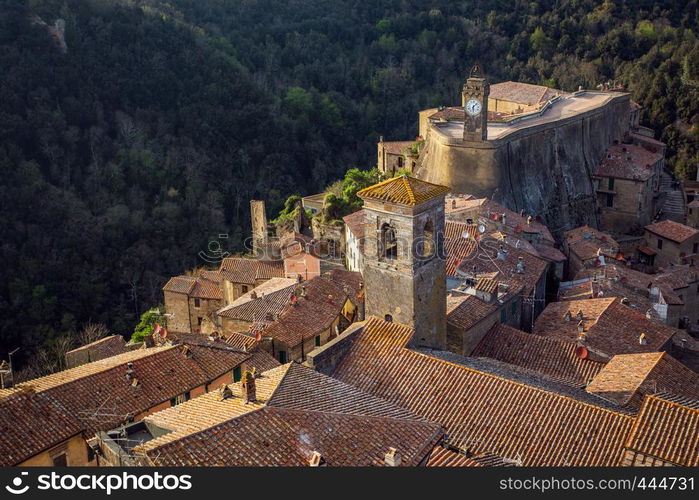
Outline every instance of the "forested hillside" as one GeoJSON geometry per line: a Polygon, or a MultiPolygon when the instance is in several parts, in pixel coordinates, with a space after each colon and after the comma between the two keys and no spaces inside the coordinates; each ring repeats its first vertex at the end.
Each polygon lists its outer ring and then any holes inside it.
{"type": "Polygon", "coordinates": [[[669,161],[681,176],[694,176],[699,158],[699,13],[696,0],[607,2],[587,0],[526,1],[300,0],[172,0],[168,2],[125,0],[0,0],[0,256],[3,261],[0,288],[0,356],[21,345],[23,358],[89,321],[104,322],[113,332],[129,334],[142,311],[161,301],[160,288],[167,277],[204,263],[196,255],[221,232],[231,235],[224,241],[230,251],[238,251],[248,230],[248,201],[252,196],[267,200],[269,213],[274,216],[290,193],[308,194],[322,189],[352,167],[371,168],[379,134],[390,140],[412,138],[417,132],[416,112],[423,107],[458,103],[461,83],[469,67],[478,59],[492,82],[513,79],[572,90],[618,79],[644,107],[642,121],[670,144],[669,161]]]}

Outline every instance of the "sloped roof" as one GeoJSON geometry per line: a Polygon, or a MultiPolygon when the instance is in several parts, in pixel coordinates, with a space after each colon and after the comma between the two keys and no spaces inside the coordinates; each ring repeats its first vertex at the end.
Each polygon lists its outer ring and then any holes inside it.
{"type": "Polygon", "coordinates": [[[605,364],[578,357],[576,353],[577,344],[569,342],[532,335],[499,323],[491,328],[472,353],[472,357],[487,357],[535,371],[542,374],[562,380],[574,386],[584,386],[601,371],[605,364]]]}
{"type": "Polygon", "coordinates": [[[56,400],[48,394],[42,393],[37,394],[31,389],[10,391],[6,396],[0,398],[0,467],[14,466],[80,433],[85,429],[84,425],[56,400]]]}
{"type": "Polygon", "coordinates": [[[177,276],[170,279],[163,288],[163,291],[186,294],[191,297],[217,300],[221,300],[222,296],[216,276],[213,272],[208,272],[199,277],[189,276],[177,276]]]}
{"type": "Polygon", "coordinates": [[[640,407],[644,395],[662,392],[699,400],[699,375],[675,359],[665,352],[646,353],[615,355],[595,377],[588,387],[587,391],[617,402],[622,405],[629,405],[636,408],[640,407]]]}
{"type": "Polygon", "coordinates": [[[360,190],[356,195],[363,199],[374,199],[386,202],[410,206],[415,206],[436,197],[442,196],[451,191],[449,187],[426,182],[410,176],[404,175],[403,176],[392,178],[360,190]]]}
{"type": "Polygon", "coordinates": [[[486,318],[497,310],[496,304],[489,304],[472,295],[465,295],[461,296],[447,296],[447,322],[451,325],[462,330],[466,331],[482,320],[486,318]]]}
{"type": "Polygon", "coordinates": [[[189,390],[209,382],[230,371],[251,356],[227,346],[204,346],[192,343],[184,345],[167,346],[136,350],[22,383],[21,387],[30,387],[39,392],[47,392],[83,423],[89,431],[108,430],[157,405],[189,390]],[[139,383],[134,387],[127,377],[128,362],[132,363],[133,376],[139,383]]]}
{"type": "Polygon", "coordinates": [[[189,295],[193,289],[196,281],[194,277],[188,276],[177,276],[172,278],[163,286],[163,291],[167,291],[177,293],[181,293],[189,295]]]}
{"type": "Polygon", "coordinates": [[[284,277],[284,264],[282,260],[268,261],[236,257],[227,257],[221,262],[220,273],[223,279],[236,283],[255,285],[257,280],[265,280],[276,277],[284,277]]]}
{"type": "Polygon", "coordinates": [[[644,227],[646,230],[662,237],[676,242],[681,243],[694,236],[699,234],[699,230],[683,224],[670,220],[664,220],[644,227]]]}
{"type": "Polygon", "coordinates": [[[628,416],[583,403],[568,397],[534,388],[416,352],[405,348],[414,331],[410,328],[371,317],[366,322],[362,330],[352,340],[352,345],[335,370],[334,377],[445,426],[450,444],[473,453],[491,452],[512,460],[520,457],[523,465],[555,466],[560,465],[599,466],[620,464],[624,442],[633,421],[628,416]]]}
{"type": "Polygon", "coordinates": [[[461,453],[456,452],[440,446],[436,446],[433,450],[426,465],[428,467],[482,467],[483,465],[461,453]]]}
{"type": "Polygon", "coordinates": [[[287,304],[296,287],[296,280],[281,278],[273,278],[257,287],[252,291],[240,297],[227,306],[217,311],[217,314],[222,317],[252,322],[256,320],[264,319],[267,315],[281,314],[287,304]],[[256,298],[250,296],[254,291],[256,298]]]}
{"type": "Polygon", "coordinates": [[[653,176],[652,166],[663,159],[663,155],[659,153],[653,153],[641,146],[618,144],[608,147],[600,163],[595,169],[593,175],[601,177],[609,177],[637,181],[645,181],[653,176]]]}
{"type": "Polygon", "coordinates": [[[568,95],[564,92],[559,90],[549,88],[544,86],[512,81],[504,82],[490,85],[490,91],[489,98],[497,100],[503,100],[517,103],[529,106],[548,101],[557,95],[568,95]]]}
{"type": "Polygon", "coordinates": [[[699,466],[699,402],[695,402],[691,405],[679,404],[664,396],[646,396],[644,400],[638,417],[626,444],[629,449],[662,459],[678,465],[694,467],[699,466]],[[673,430],[673,439],[668,439],[668,430],[673,430]]]}
{"type": "Polygon", "coordinates": [[[363,208],[347,216],[343,217],[343,221],[354,237],[360,240],[360,244],[362,244],[362,240],[365,235],[365,225],[366,227],[365,212],[363,208]]]}
{"type": "Polygon", "coordinates": [[[536,322],[533,330],[535,334],[566,341],[576,342],[579,338],[578,325],[580,321],[577,317],[578,312],[582,311],[586,347],[599,354],[609,357],[619,354],[624,354],[659,351],[679,330],[647,318],[645,314],[624,305],[618,297],[556,302],[550,303],[540,315],[536,322]],[[645,336],[646,344],[640,344],[641,333],[645,336]],[[573,317],[567,322],[566,315],[569,311],[573,317]]]}

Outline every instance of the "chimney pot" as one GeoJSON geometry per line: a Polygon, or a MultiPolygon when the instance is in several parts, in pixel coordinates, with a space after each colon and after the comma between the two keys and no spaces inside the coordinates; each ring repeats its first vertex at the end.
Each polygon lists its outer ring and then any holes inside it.
{"type": "Polygon", "coordinates": [[[385,463],[389,466],[396,467],[400,466],[402,461],[402,455],[398,452],[396,448],[390,447],[388,452],[386,453],[384,458],[385,463]]]}
{"type": "Polygon", "coordinates": [[[317,467],[321,466],[325,464],[325,462],[321,454],[317,451],[313,451],[311,457],[309,461],[309,466],[313,467],[317,467]]]}
{"type": "Polygon", "coordinates": [[[256,387],[255,382],[254,369],[252,370],[246,370],[241,379],[241,391],[245,402],[256,402],[256,387]]]}
{"type": "Polygon", "coordinates": [[[647,338],[645,334],[646,333],[641,333],[639,337],[639,344],[642,345],[646,345],[647,343],[647,338]]]}
{"type": "Polygon", "coordinates": [[[582,320],[578,323],[577,327],[578,333],[583,334],[584,332],[584,324],[582,320]]]}

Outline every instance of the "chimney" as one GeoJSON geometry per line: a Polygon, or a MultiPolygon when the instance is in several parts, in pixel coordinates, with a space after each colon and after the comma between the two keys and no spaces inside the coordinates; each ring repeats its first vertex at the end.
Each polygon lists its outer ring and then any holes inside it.
{"type": "Polygon", "coordinates": [[[250,293],[250,298],[254,300],[255,299],[257,299],[257,292],[254,290],[253,289],[250,293]]]}
{"type": "Polygon", "coordinates": [[[380,135],[379,140],[379,142],[383,143],[384,141],[384,136],[382,135],[380,135]]]}
{"type": "Polygon", "coordinates": [[[385,455],[384,460],[386,465],[393,467],[397,467],[401,465],[402,457],[400,453],[398,452],[396,448],[390,447],[388,452],[385,455]]]}
{"type": "Polygon", "coordinates": [[[648,309],[645,314],[647,319],[652,319],[652,310],[650,309],[648,309]]]}
{"type": "Polygon", "coordinates": [[[300,296],[302,297],[306,297],[306,287],[307,286],[303,285],[301,287],[301,292],[300,296]]]}
{"type": "Polygon", "coordinates": [[[564,318],[564,319],[566,322],[570,322],[572,319],[572,314],[570,310],[569,310],[565,313],[564,318]]]}
{"type": "Polygon", "coordinates": [[[220,388],[219,389],[219,400],[222,401],[233,397],[233,395],[232,391],[229,386],[225,384],[221,384],[220,388]]]}
{"type": "Polygon", "coordinates": [[[452,202],[452,209],[455,209],[457,205],[457,203],[455,199],[453,199],[452,202]]]}
{"type": "Polygon", "coordinates": [[[646,345],[647,343],[647,338],[645,334],[646,333],[641,333],[639,337],[639,344],[642,345],[646,345]]]}
{"type": "Polygon", "coordinates": [[[126,376],[126,380],[129,381],[133,378],[134,378],[134,373],[133,364],[132,362],[128,362],[127,365],[126,376]]]}
{"type": "Polygon", "coordinates": [[[530,214],[527,218],[527,225],[531,225],[533,219],[531,215],[530,214]]]}
{"type": "Polygon", "coordinates": [[[322,456],[318,451],[313,451],[311,457],[309,461],[309,466],[312,467],[319,467],[325,465],[325,461],[322,456]]]}
{"type": "Polygon", "coordinates": [[[502,225],[505,226],[506,224],[506,214],[504,213],[502,213],[501,216],[502,225]]]}
{"type": "Polygon", "coordinates": [[[517,268],[517,273],[522,274],[526,273],[525,272],[525,262],[522,256],[520,256],[518,257],[517,268]]]}
{"type": "Polygon", "coordinates": [[[584,319],[584,315],[582,310],[580,308],[576,315],[578,320],[582,321],[584,319]]]}
{"type": "Polygon", "coordinates": [[[497,254],[497,259],[505,261],[508,253],[506,249],[505,249],[503,245],[500,245],[497,254]]]}
{"type": "Polygon", "coordinates": [[[241,379],[241,390],[243,398],[246,402],[256,402],[256,389],[254,371],[246,370],[241,379]]]}
{"type": "Polygon", "coordinates": [[[577,328],[578,334],[578,341],[582,342],[585,341],[586,337],[586,333],[584,331],[584,325],[582,321],[581,320],[578,324],[577,328]]]}
{"type": "Polygon", "coordinates": [[[187,357],[188,359],[192,357],[192,354],[189,346],[185,345],[184,345],[182,349],[182,353],[186,359],[187,357]]]}
{"type": "Polygon", "coordinates": [[[584,332],[584,324],[582,320],[581,319],[578,323],[577,328],[579,334],[583,334],[584,332]]]}

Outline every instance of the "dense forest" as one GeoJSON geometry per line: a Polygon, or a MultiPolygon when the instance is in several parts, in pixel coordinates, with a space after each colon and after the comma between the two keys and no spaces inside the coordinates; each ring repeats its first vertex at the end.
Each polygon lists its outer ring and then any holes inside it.
{"type": "Polygon", "coordinates": [[[16,363],[25,364],[38,351],[56,349],[66,334],[96,323],[128,336],[142,312],[162,301],[160,289],[167,277],[203,264],[197,255],[218,234],[229,234],[223,242],[230,252],[240,251],[249,229],[248,199],[265,199],[270,215],[278,213],[288,195],[318,192],[352,168],[369,169],[374,165],[378,135],[391,140],[413,138],[417,132],[418,109],[459,102],[460,85],[470,66],[478,60],[492,82],[512,79],[572,90],[611,80],[621,81],[643,107],[642,122],[669,144],[669,163],[682,178],[695,175],[699,154],[699,14],[698,1],[487,0],[483,1],[345,0],[169,0],[0,0],[0,256],[3,260],[0,287],[0,359],[17,346],[16,363]]]}

